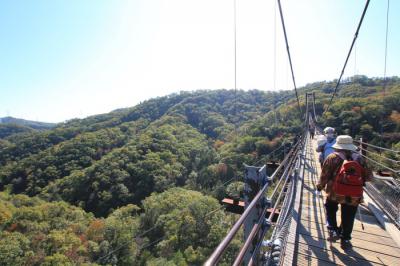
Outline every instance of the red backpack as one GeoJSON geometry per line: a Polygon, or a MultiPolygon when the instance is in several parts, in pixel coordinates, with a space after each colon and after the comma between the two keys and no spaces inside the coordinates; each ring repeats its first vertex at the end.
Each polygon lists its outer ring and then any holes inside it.
{"type": "Polygon", "coordinates": [[[344,160],[342,165],[334,181],[333,189],[337,195],[348,197],[346,196],[355,197],[362,197],[363,191],[364,180],[362,176],[363,171],[363,167],[356,161],[344,160]]]}

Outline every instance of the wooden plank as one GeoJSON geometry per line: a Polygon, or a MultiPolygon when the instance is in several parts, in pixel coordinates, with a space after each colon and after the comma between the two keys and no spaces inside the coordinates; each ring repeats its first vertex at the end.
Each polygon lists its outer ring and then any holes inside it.
{"type": "MultiPolygon", "coordinates": [[[[312,142],[312,150],[308,144],[306,154],[306,165],[304,169],[302,196],[301,194],[300,220],[296,231],[297,235],[296,242],[293,242],[293,236],[286,246],[286,250],[294,253],[296,257],[292,265],[396,265],[400,265],[400,248],[380,226],[376,218],[370,215],[371,213],[363,209],[363,221],[367,231],[362,231],[361,225],[358,220],[355,221],[352,240],[353,248],[344,252],[340,247],[340,241],[333,243],[327,240],[329,235],[326,226],[326,216],[324,208],[324,199],[315,194],[315,188],[319,177],[320,167],[317,161],[318,155],[314,152],[316,143],[312,142]]],[[[340,208],[337,214],[338,225],[340,223],[340,208]]]]}
{"type": "MultiPolygon", "coordinates": [[[[343,254],[339,252],[336,252],[336,249],[332,250],[326,249],[321,249],[317,247],[310,246],[306,246],[302,244],[296,244],[295,247],[296,260],[294,265],[344,265],[348,266],[353,265],[385,265],[384,263],[378,262],[369,261],[364,258],[363,259],[357,258],[352,257],[346,254],[343,254]]],[[[292,245],[292,242],[287,244],[288,247],[292,245]]]]}
{"type": "MultiPolygon", "coordinates": [[[[382,263],[388,265],[400,265],[400,253],[394,252],[388,248],[388,252],[378,252],[374,250],[375,246],[359,247],[354,245],[352,248],[345,251],[340,247],[340,242],[332,242],[326,241],[322,239],[315,238],[299,235],[298,245],[298,249],[301,253],[301,251],[317,250],[321,256],[317,258],[325,259],[328,257],[331,259],[327,261],[334,261],[333,258],[336,257],[346,256],[356,260],[357,261],[361,260],[365,260],[376,263],[382,263]]],[[[341,259],[344,263],[343,259],[341,259]]]]}
{"type": "MultiPolygon", "coordinates": [[[[301,212],[301,215],[302,219],[321,223],[325,223],[326,221],[326,215],[324,214],[320,214],[319,212],[311,211],[303,211],[305,212],[301,212]]],[[[376,219],[375,217],[366,215],[363,215],[362,220],[363,223],[366,231],[368,229],[373,229],[385,231],[376,219]]],[[[360,227],[361,229],[361,222],[358,216],[358,214],[355,219],[354,224],[355,227],[360,227]]],[[[339,226],[341,222],[341,218],[339,210],[336,217],[339,226]]]]}
{"type": "MultiPolygon", "coordinates": [[[[321,214],[319,211],[311,210],[302,210],[300,213],[302,219],[304,220],[308,220],[320,223],[326,223],[326,215],[325,213],[321,214]]],[[[379,223],[374,216],[366,215],[362,215],[362,222],[364,226],[365,230],[373,229],[385,231],[379,223]]],[[[361,228],[361,222],[358,215],[357,215],[355,220],[354,222],[354,226],[357,227],[361,228]]],[[[341,221],[340,211],[338,211],[336,217],[338,225],[340,225],[341,221]]]]}
{"type": "MultiPolygon", "coordinates": [[[[300,221],[301,196],[303,182],[304,181],[300,178],[297,179],[296,188],[296,194],[293,209],[294,207],[294,213],[292,218],[291,219],[289,229],[289,235],[286,241],[293,242],[296,240],[298,224],[300,221]]],[[[286,249],[286,247],[285,246],[284,263],[285,263],[289,265],[293,265],[293,261],[296,257],[294,253],[294,250],[290,249],[286,249]]],[[[302,169],[303,171],[303,166],[301,166],[300,173],[302,169]]]]}
{"type": "Polygon", "coordinates": [[[338,265],[342,266],[353,265],[365,265],[380,266],[385,264],[371,262],[363,263],[357,262],[353,264],[348,260],[346,261],[347,265],[338,262],[325,261],[310,255],[300,253],[296,253],[298,254],[296,264],[297,265],[323,266],[338,265]]]}
{"type": "MultiPolygon", "coordinates": [[[[396,244],[394,247],[386,244],[385,242],[375,242],[369,241],[373,238],[369,238],[366,234],[364,239],[353,237],[351,241],[352,245],[355,247],[363,249],[369,249],[379,253],[395,256],[399,256],[397,255],[400,254],[400,249],[396,244]]],[[[314,230],[314,231],[303,234],[299,231],[300,235],[303,239],[308,239],[310,238],[314,240],[317,240],[322,243],[323,242],[328,243],[333,242],[328,240],[328,234],[321,234],[321,231],[318,231],[314,230]]],[[[338,239],[337,243],[341,242],[338,239]]]]}
{"type": "Polygon", "coordinates": [[[316,242],[306,241],[300,238],[300,242],[297,243],[296,250],[296,254],[312,256],[317,258],[320,260],[338,264],[341,265],[369,265],[373,264],[384,265],[400,265],[400,258],[383,254],[378,253],[371,251],[354,248],[345,252],[341,249],[339,243],[333,243],[325,248],[316,242]]]}
{"type": "MultiPolygon", "coordinates": [[[[379,225],[369,224],[364,224],[364,226],[365,230],[362,230],[362,228],[360,223],[358,220],[354,222],[353,231],[355,230],[360,231],[367,231],[365,232],[371,233],[382,236],[388,236],[387,232],[382,229],[379,225]]],[[[321,225],[322,226],[326,226],[326,222],[323,218],[321,220],[319,216],[317,221],[313,216],[309,216],[303,215],[301,216],[302,224],[317,223],[321,225]]],[[[337,222],[338,220],[338,225],[340,225],[340,219],[338,216],[337,222]]]]}
{"type": "MultiPolygon", "coordinates": [[[[390,246],[395,247],[399,247],[396,243],[388,234],[384,235],[380,235],[374,234],[368,231],[364,231],[354,230],[353,229],[352,238],[363,239],[368,239],[368,241],[379,243],[383,243],[390,246]]],[[[314,223],[309,223],[311,224],[302,224],[298,229],[298,233],[301,234],[307,234],[317,236],[319,231],[319,234],[324,236],[328,236],[328,231],[326,227],[324,226],[320,227],[315,226],[318,224],[314,223]]]]}
{"type": "Polygon", "coordinates": [[[295,253],[296,257],[294,261],[290,264],[285,261],[283,263],[284,266],[301,265],[313,265],[317,266],[324,265],[330,266],[331,265],[343,265],[341,264],[337,264],[329,261],[325,261],[321,260],[314,256],[306,255],[308,254],[303,254],[297,251],[293,251],[297,248],[294,244],[290,243],[287,245],[287,249],[291,250],[295,253]]]}
{"type": "MultiPolygon", "coordinates": [[[[322,266],[341,265],[341,266],[348,265],[373,265],[371,266],[380,265],[385,265],[381,263],[376,263],[364,260],[357,260],[357,263],[351,263],[355,260],[351,258],[346,258],[343,256],[339,256],[344,258],[344,261],[339,258],[334,257],[330,258],[325,256],[317,257],[316,254],[320,254],[317,249],[313,249],[315,250],[314,254],[311,252],[304,252],[304,249],[297,249],[295,252],[296,256],[296,260],[293,265],[314,265],[319,266],[324,265],[322,266]]],[[[287,245],[289,249],[291,248],[296,249],[297,245],[296,246],[291,243],[287,245]]],[[[289,266],[289,264],[284,264],[285,266],[289,266]]],[[[322,249],[321,252],[325,252],[322,249]]]]}

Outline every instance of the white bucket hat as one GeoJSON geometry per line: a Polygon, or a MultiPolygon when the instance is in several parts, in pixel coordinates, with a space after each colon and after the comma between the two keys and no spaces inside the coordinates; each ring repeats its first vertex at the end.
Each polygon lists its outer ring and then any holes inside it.
{"type": "Polygon", "coordinates": [[[331,133],[334,134],[335,133],[335,129],[331,127],[327,127],[323,130],[325,134],[331,133]]]}
{"type": "Polygon", "coordinates": [[[341,135],[336,138],[336,142],[332,147],[335,149],[345,150],[356,151],[357,149],[357,147],[353,144],[353,140],[351,136],[345,135],[341,135]]]}

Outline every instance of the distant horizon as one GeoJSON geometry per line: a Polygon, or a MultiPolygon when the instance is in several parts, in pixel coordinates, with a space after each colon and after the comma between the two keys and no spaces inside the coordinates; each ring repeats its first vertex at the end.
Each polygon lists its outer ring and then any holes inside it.
{"type": "MultiPolygon", "coordinates": [[[[83,119],[94,116],[98,115],[107,114],[119,110],[134,107],[146,101],[160,97],[163,97],[174,94],[178,94],[182,92],[191,92],[204,91],[227,90],[234,90],[234,88],[229,89],[225,88],[213,89],[208,89],[202,88],[204,89],[186,90],[182,90],[174,92],[169,93],[164,95],[155,96],[147,99],[142,100],[137,103],[133,104],[129,106],[115,108],[109,111],[87,115],[88,116],[67,118],[67,119],[60,121],[46,121],[39,119],[32,119],[21,117],[13,116],[12,114],[3,116],[0,117],[0,124],[2,121],[2,119],[10,117],[11,118],[20,119],[35,122],[47,123],[52,124],[57,124],[64,123],[71,120],[78,119],[83,119]]],[[[247,91],[252,90],[256,90],[266,92],[273,92],[292,91],[294,89],[270,90],[262,90],[255,88],[244,89],[242,88],[237,88],[237,90],[247,91]]],[[[383,77],[376,76],[372,77],[369,77],[365,75],[360,74],[343,78],[342,77],[342,82],[349,79],[353,78],[357,76],[364,76],[370,79],[383,79],[383,77]]],[[[326,82],[333,82],[338,79],[334,79],[332,80],[322,80],[318,81],[310,82],[304,85],[305,86],[298,87],[299,90],[307,86],[315,83],[326,82]]],[[[396,75],[394,76],[386,77],[387,79],[394,78],[400,78],[396,75]]],[[[300,97],[303,95],[299,95],[300,97]]]]}

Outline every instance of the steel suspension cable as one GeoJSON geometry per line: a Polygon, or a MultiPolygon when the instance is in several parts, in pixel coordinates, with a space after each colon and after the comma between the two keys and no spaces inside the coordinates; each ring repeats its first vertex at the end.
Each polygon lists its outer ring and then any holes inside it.
{"type": "Polygon", "coordinates": [[[274,91],[276,91],[276,72],[277,74],[276,67],[276,56],[277,40],[276,35],[277,37],[276,31],[277,25],[276,20],[276,16],[277,6],[275,1],[274,8],[274,91]]]}
{"type": "Polygon", "coordinates": [[[298,106],[298,108],[301,115],[301,110],[299,98],[297,90],[293,68],[290,51],[289,48],[287,35],[285,25],[282,9],[280,0],[277,0],[280,13],[281,22],[282,24],[283,30],[286,46],[287,53],[291,71],[294,88],[298,106]]]}
{"type": "Polygon", "coordinates": [[[369,5],[370,0],[367,0],[361,17],[356,31],[352,42],[349,50],[343,67],[340,75],[333,92],[328,105],[322,115],[326,114],[326,112],[328,112],[331,105],[335,96],[345,70],[350,56],[356,41],[363,21],[367,10],[369,5]]]}
{"type": "Polygon", "coordinates": [[[236,122],[237,116],[237,4],[236,0],[233,1],[234,16],[233,21],[234,19],[234,119],[235,131],[237,131],[237,120],[236,122]]]}
{"type": "Polygon", "coordinates": [[[315,92],[312,93],[313,103],[313,111],[315,123],[317,122],[317,118],[315,108],[315,92]]]}
{"type": "Polygon", "coordinates": [[[385,48],[384,65],[384,75],[383,94],[385,97],[386,89],[386,78],[387,60],[387,53],[388,35],[389,17],[389,12],[390,0],[387,0],[387,4],[386,21],[386,29],[385,44],[385,48]]]}
{"type": "MultiPolygon", "coordinates": [[[[387,52],[388,34],[389,16],[389,7],[390,3],[389,0],[387,0],[386,20],[386,28],[385,41],[384,60],[384,67],[383,80],[383,84],[382,93],[384,98],[386,95],[386,87],[387,81],[386,77],[387,59],[387,52]]],[[[384,130],[383,123],[381,123],[379,124],[380,134],[382,135],[384,134],[384,130]]],[[[384,121],[384,115],[382,112],[381,116],[381,120],[384,121]]],[[[383,144],[383,141],[380,142],[383,144]]]]}
{"type": "Polygon", "coordinates": [[[357,74],[357,44],[355,44],[354,49],[354,78],[357,74]]]}

